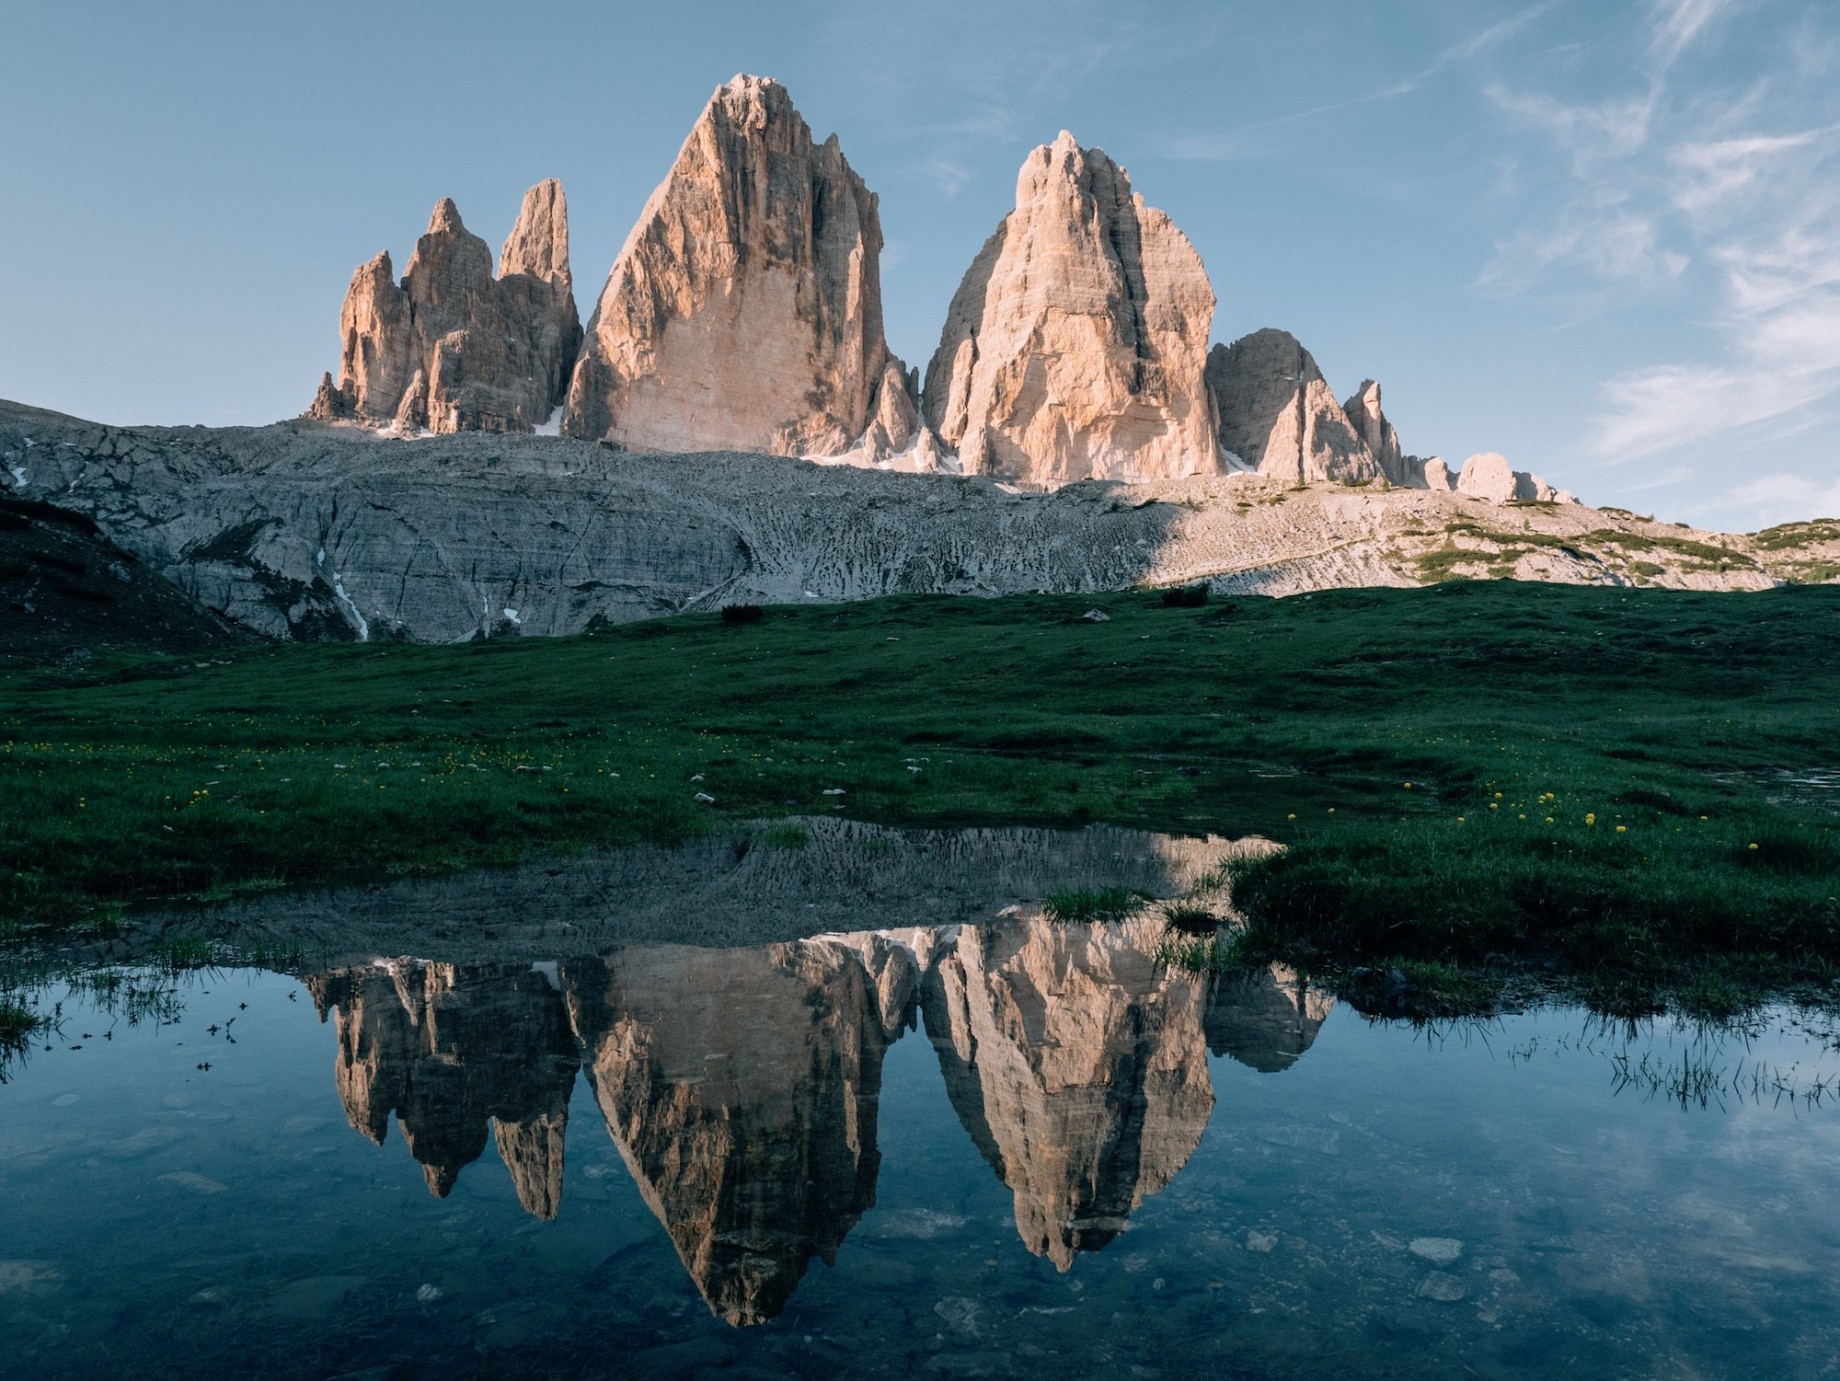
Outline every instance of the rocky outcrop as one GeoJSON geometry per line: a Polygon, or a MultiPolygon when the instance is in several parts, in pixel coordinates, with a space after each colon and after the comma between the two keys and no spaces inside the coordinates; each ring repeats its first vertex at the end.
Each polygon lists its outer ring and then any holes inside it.
{"type": "Polygon", "coordinates": [[[618,256],[594,314],[570,385],[563,434],[607,440],[627,450],[669,453],[720,450],[827,456],[847,452],[875,428],[877,446],[899,450],[911,439],[916,412],[903,369],[889,354],[883,335],[879,266],[882,237],[876,199],[845,159],[835,136],[818,145],[783,86],[769,79],[738,76],[715,92],[664,182],[655,190],[618,256]]]}
{"type": "Polygon", "coordinates": [[[1211,409],[1202,376],[1215,299],[1200,257],[1170,219],[1133,193],[1128,174],[1099,148],[1084,149],[1064,130],[1052,145],[1036,148],[1019,172],[1015,207],[979,252],[954,297],[923,390],[926,423],[969,471],[1034,482],[1172,477],[1218,472],[1211,409]]]}
{"type": "Polygon", "coordinates": [[[487,244],[466,229],[452,200],[439,202],[398,286],[387,250],[356,270],[341,310],[342,354],[338,384],[327,374],[307,415],[320,420],[350,420],[412,432],[527,432],[546,420],[561,402],[581,338],[569,269],[566,205],[560,183],[550,179],[531,188],[499,258],[496,278],[487,244]]]}
{"type": "Polygon", "coordinates": [[[713,951],[677,946],[635,947],[602,959],[573,961],[563,970],[570,1012],[587,1054],[588,1075],[611,1135],[713,1314],[737,1326],[769,1321],[783,1309],[814,1255],[829,1263],[862,1213],[873,1204],[878,1165],[877,1118],[883,1054],[907,1023],[919,977],[910,953],[887,945],[875,977],[849,945],[813,940],[746,950],[713,951]]]}
{"type": "Polygon", "coordinates": [[[1358,391],[1343,403],[1343,410],[1356,433],[1380,467],[1385,478],[1392,484],[1423,488],[1422,472],[1411,476],[1407,457],[1403,456],[1397,434],[1383,412],[1381,387],[1377,381],[1365,380],[1358,391]]]}
{"type": "Polygon", "coordinates": [[[261,635],[304,640],[391,638],[443,643],[483,636],[571,634],[610,623],[745,603],[842,601],[896,594],[1082,592],[1207,581],[1216,594],[1284,595],[1337,586],[1421,584],[1420,554],[1442,545],[1447,527],[1493,512],[1522,528],[1586,542],[1583,557],[1550,546],[1518,570],[1519,579],[1620,584],[1639,560],[1644,581],[1674,588],[1767,589],[1773,550],[1739,536],[1694,531],[1574,504],[1504,510],[1440,492],[1321,485],[1303,490],[1246,474],[1144,482],[1127,494],[1097,483],[1026,495],[968,477],[910,475],[738,455],[643,457],[567,439],[466,434],[402,444],[360,428],[286,424],[261,429],[114,428],[0,402],[0,479],[20,498],[53,502],[94,519],[110,540],[208,608],[261,635]],[[1669,546],[1683,535],[1731,553],[1714,565],[1669,546]]]}
{"type": "Polygon", "coordinates": [[[922,999],[928,1035],[936,1049],[951,1100],[972,1139],[1014,1196],[1016,1227],[1027,1249],[1067,1271],[1079,1251],[1097,1251],[1123,1231],[1130,1212],[1169,1183],[1198,1145],[1214,1103],[1204,1034],[1205,980],[1169,970],[1154,957],[1163,930],[1160,919],[1112,925],[1057,924],[1043,920],[965,929],[929,971],[922,999]]]}
{"type": "Polygon", "coordinates": [[[1498,453],[1482,453],[1470,457],[1464,464],[1455,486],[1457,492],[1499,503],[1517,500],[1547,502],[1558,501],[1561,494],[1537,475],[1513,470],[1508,461],[1498,453]]]}
{"type": "MultiPolygon", "coordinates": [[[[1218,414],[1219,444],[1242,464],[1280,482],[1295,485],[1325,482],[1360,484],[1384,478],[1382,466],[1333,394],[1309,352],[1288,332],[1266,328],[1209,352],[1205,375],[1218,414]]],[[[1373,400],[1378,415],[1378,388],[1373,400]]]]}
{"type": "Polygon", "coordinates": [[[352,1127],[381,1145],[393,1113],[432,1193],[446,1198],[463,1168],[485,1152],[489,1120],[496,1124],[496,1140],[522,1206],[538,1218],[555,1218],[560,1202],[568,1097],[580,1064],[560,994],[549,978],[529,965],[457,965],[402,959],[383,965],[328,971],[307,980],[322,1019],[337,1008],[337,1088],[352,1127]]]}

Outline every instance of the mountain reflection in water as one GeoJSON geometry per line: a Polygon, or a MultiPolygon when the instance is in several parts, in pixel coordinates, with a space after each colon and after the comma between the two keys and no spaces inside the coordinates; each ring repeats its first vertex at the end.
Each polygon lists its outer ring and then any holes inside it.
{"type": "Polygon", "coordinates": [[[1283,969],[1232,981],[1171,970],[1156,959],[1160,920],[1075,925],[1021,918],[986,925],[862,932],[732,950],[644,944],[556,965],[458,965],[406,959],[326,972],[307,980],[323,1019],[337,1012],[339,1093],[352,1128],[381,1143],[393,1112],[433,1194],[445,1196],[493,1136],[525,1210],[542,1219],[559,1213],[567,1103],[578,1069],[585,1072],[614,1144],[713,1314],[737,1326],[764,1322],[782,1311],[815,1255],[828,1263],[875,1197],[883,1055],[922,1016],[953,1107],[968,1136],[1014,1196],[1017,1231],[1028,1250],[1067,1271],[1077,1252],[1102,1249],[1145,1198],[1167,1187],[1197,1147],[1215,1103],[1207,1062],[1210,1049],[1262,1071],[1283,1070],[1308,1048],[1330,1005],[1283,969]]]}

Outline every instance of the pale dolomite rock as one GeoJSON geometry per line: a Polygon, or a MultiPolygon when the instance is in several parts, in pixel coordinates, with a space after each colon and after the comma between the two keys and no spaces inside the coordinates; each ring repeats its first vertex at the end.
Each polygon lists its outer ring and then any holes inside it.
{"type": "Polygon", "coordinates": [[[1206,359],[1206,378],[1218,413],[1219,445],[1264,475],[1293,485],[1320,482],[1365,483],[1386,477],[1381,466],[1326,383],[1311,354],[1289,333],[1267,327],[1226,346],[1215,346],[1206,359]]]}
{"type": "Polygon", "coordinates": [[[1455,481],[1446,462],[1436,456],[1421,460],[1419,467],[1424,482],[1423,487],[1434,492],[1454,492],[1456,487],[1455,481]]]}
{"type": "Polygon", "coordinates": [[[1217,473],[1213,415],[1202,377],[1215,300],[1200,257],[1170,219],[1133,193],[1127,173],[1098,148],[1084,149],[1064,130],[1052,145],[1035,149],[1019,174],[1015,207],[979,252],[956,293],[923,392],[925,420],[944,445],[958,452],[964,471],[1038,483],[1096,478],[1143,479],[1217,473]]]}
{"type": "Polygon", "coordinates": [[[1458,492],[1500,503],[1518,500],[1546,502],[1567,501],[1560,498],[1561,492],[1536,475],[1513,470],[1508,461],[1498,453],[1482,453],[1471,457],[1465,463],[1457,484],[1458,492]]]}
{"type": "Polygon", "coordinates": [[[1483,453],[1472,456],[1464,463],[1457,482],[1458,492],[1502,504],[1516,497],[1516,477],[1508,461],[1498,453],[1483,453]]]}
{"type": "Polygon", "coordinates": [[[94,518],[114,541],[209,609],[265,636],[311,641],[371,637],[441,642],[502,635],[538,636],[737,603],[844,601],[904,593],[1073,593],[1207,582],[1216,596],[1422,582],[1421,555],[1443,546],[1447,527],[1480,522],[1503,535],[1538,530],[1566,540],[1523,557],[1520,579],[1620,584],[1632,559],[1645,562],[1644,579],[1670,588],[1757,589],[1836,559],[1838,543],[1781,551],[1743,536],[1686,530],[1570,503],[1504,510],[1446,492],[1319,485],[1301,490],[1257,475],[1228,474],[1142,482],[1127,496],[1106,485],[1070,485],[1030,495],[989,479],[813,464],[760,455],[644,456],[567,438],[462,434],[403,444],[362,428],[291,423],[259,428],[117,428],[0,402],[0,474],[18,470],[13,495],[54,502],[94,518]],[[1716,565],[1679,553],[1680,536],[1725,548],[1731,558],[1716,565]],[[1591,534],[1624,533],[1609,547],[1591,534]]]}
{"type": "Polygon", "coordinates": [[[307,416],[393,426],[403,432],[530,432],[560,404],[581,337],[569,270],[566,204],[560,183],[549,179],[531,188],[500,258],[496,279],[486,242],[467,231],[451,198],[439,202],[398,287],[387,251],[357,269],[341,309],[342,358],[338,385],[326,375],[307,416]]]}
{"type": "Polygon", "coordinates": [[[883,333],[879,270],[882,237],[876,200],[844,158],[835,136],[818,145],[783,86],[769,79],[740,75],[716,91],[622,248],[591,320],[562,421],[563,435],[607,440],[626,450],[672,453],[725,450],[833,457],[865,443],[897,452],[911,441],[915,410],[902,367],[888,352],[883,333]]]}
{"type": "Polygon", "coordinates": [[[1379,464],[1386,479],[1392,484],[1410,487],[1423,487],[1422,472],[1415,475],[1402,453],[1396,432],[1382,410],[1382,393],[1380,383],[1365,379],[1358,391],[1341,405],[1351,425],[1369,452],[1379,464]]]}

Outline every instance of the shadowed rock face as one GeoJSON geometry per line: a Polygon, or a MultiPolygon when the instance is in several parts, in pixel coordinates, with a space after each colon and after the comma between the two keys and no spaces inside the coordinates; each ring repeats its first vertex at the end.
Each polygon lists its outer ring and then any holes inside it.
{"type": "Polygon", "coordinates": [[[550,179],[531,188],[501,253],[496,279],[488,246],[466,229],[451,198],[439,202],[398,287],[387,251],[356,270],[341,312],[342,355],[338,385],[327,375],[307,416],[444,433],[465,431],[530,432],[560,405],[581,338],[569,267],[566,205],[560,183],[550,179]]]}
{"type": "Polygon", "coordinates": [[[1382,393],[1380,383],[1365,379],[1358,391],[1343,403],[1343,410],[1358,436],[1380,466],[1385,477],[1391,484],[1424,487],[1421,462],[1415,475],[1402,452],[1396,431],[1386,417],[1382,408],[1382,393]]]}
{"type": "Polygon", "coordinates": [[[981,1152],[1014,1194],[1017,1229],[1027,1249],[1067,1271],[1079,1251],[1099,1250],[1123,1230],[1130,1211],[1168,1184],[1198,1145],[1214,1103],[1203,1028],[1207,997],[1203,980],[1164,969],[1153,956],[1162,926],[1155,920],[1103,926],[1033,922],[966,929],[926,976],[922,1007],[954,1107],[981,1152]]]}
{"type": "Polygon", "coordinates": [[[1035,482],[1104,478],[1165,478],[1218,472],[1212,409],[1202,376],[1215,299],[1197,252],[1167,216],[1133,193],[1126,172],[1098,148],[1084,149],[1064,130],[1054,143],[1033,151],[1018,177],[1016,205],[980,251],[953,299],[923,392],[926,423],[959,457],[964,470],[1035,482]]]}
{"type": "Polygon", "coordinates": [[[874,427],[882,447],[906,445],[916,414],[900,363],[890,356],[884,339],[879,277],[882,241],[877,202],[845,159],[835,137],[817,145],[783,86],[769,79],[739,76],[717,90],[620,252],[592,318],[568,394],[563,430],[569,436],[607,439],[627,450],[665,452],[720,450],[827,456],[847,452],[874,427]]]}
{"type": "Polygon", "coordinates": [[[1228,1056],[1262,1073],[1286,1071],[1309,1049],[1334,1003],[1330,995],[1310,988],[1305,980],[1287,968],[1276,966],[1248,978],[1218,976],[1209,983],[1204,1028],[1210,1053],[1228,1056]]]}
{"type": "Polygon", "coordinates": [[[1309,352],[1290,333],[1267,328],[1209,352],[1205,375],[1218,412],[1220,445],[1263,475],[1292,484],[1332,481],[1358,483],[1383,478],[1382,467],[1337,401],[1309,352]]]}
{"type": "Polygon", "coordinates": [[[814,1255],[830,1264],[846,1234],[872,1202],[880,1156],[876,1136],[883,1054],[910,1019],[919,976],[911,951],[871,937],[864,948],[819,939],[729,952],[664,946],[631,948],[604,959],[571,962],[564,971],[569,1007],[586,1052],[590,1080],[614,1141],[713,1314],[739,1326],[766,1321],[781,1311],[814,1255]]]}
{"type": "Polygon", "coordinates": [[[338,1008],[337,1088],[352,1127],[381,1145],[393,1112],[433,1194],[446,1197],[462,1169],[484,1153],[490,1119],[521,1204],[539,1218],[554,1218],[560,1203],[568,1096],[580,1064],[561,997],[548,976],[525,965],[460,966],[403,960],[384,966],[337,970],[307,980],[323,1021],[332,1007],[338,1008]]]}

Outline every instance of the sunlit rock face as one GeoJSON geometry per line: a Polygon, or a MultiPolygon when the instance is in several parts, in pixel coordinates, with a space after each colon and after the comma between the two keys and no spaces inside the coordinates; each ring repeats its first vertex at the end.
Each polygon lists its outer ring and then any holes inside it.
{"type": "Polygon", "coordinates": [[[560,183],[552,179],[531,187],[499,258],[497,277],[487,243],[467,230],[452,199],[440,200],[398,286],[387,251],[356,270],[341,310],[342,351],[339,382],[326,375],[307,416],[440,434],[467,431],[530,432],[561,404],[581,338],[569,266],[566,204],[560,183]]]}
{"type": "Polygon", "coordinates": [[[1039,920],[998,927],[969,927],[936,960],[923,989],[923,1012],[953,1104],[972,1139],[1014,1195],[1017,1230],[1028,1249],[1067,1271],[1079,1251],[1098,1250],[1123,1230],[1130,1211],[1167,1185],[1197,1147],[1214,1102],[1203,1025],[1206,1009],[1205,981],[1170,971],[1154,958],[1162,922],[1151,920],[1111,925],[1057,924],[1039,920]]]}
{"type": "Polygon", "coordinates": [[[817,145],[783,85],[769,79],[740,75],[716,91],[688,137],[671,172],[650,198],[617,258],[593,316],[571,383],[562,428],[567,436],[605,439],[626,450],[668,453],[725,450],[828,457],[848,451],[869,433],[877,448],[900,450],[912,436],[916,412],[904,369],[885,346],[879,276],[882,236],[876,199],[844,158],[835,136],[817,145]]]}
{"type": "Polygon", "coordinates": [[[461,1170],[485,1152],[489,1121],[523,1207],[540,1218],[554,1218],[560,1203],[568,1096],[580,1064],[560,993],[547,975],[526,965],[460,966],[402,960],[386,965],[333,971],[307,980],[323,1019],[337,1007],[337,1088],[351,1125],[376,1143],[383,1142],[393,1112],[433,1194],[450,1194],[461,1170]]]}
{"type": "Polygon", "coordinates": [[[1170,219],[1133,193],[1127,172],[1098,148],[1083,148],[1064,130],[1053,144],[1035,149],[1019,173],[1015,206],[973,261],[951,303],[939,345],[928,367],[924,395],[925,422],[969,472],[1043,483],[1093,478],[1148,479],[1218,473],[1213,414],[1203,375],[1215,300],[1200,257],[1170,219]]]}
{"type": "MultiPolygon", "coordinates": [[[[1363,483],[1383,478],[1383,469],[1329,387],[1311,354],[1289,333],[1268,327],[1208,353],[1205,375],[1217,409],[1220,447],[1261,474],[1286,483],[1338,482],[1363,483]]],[[[1377,416],[1379,399],[1377,389],[1372,400],[1377,416]]]]}
{"type": "Polygon", "coordinates": [[[1310,988],[1306,980],[1288,968],[1276,966],[1246,977],[1218,975],[1209,982],[1204,1027],[1210,1053],[1228,1056],[1256,1070],[1269,1073],[1287,1070],[1309,1049],[1334,1003],[1325,992],[1310,988]]]}
{"type": "Polygon", "coordinates": [[[828,1263],[865,1209],[872,1205],[880,1158],[876,1135],[883,1054],[911,1018],[919,976],[910,950],[866,937],[854,944],[816,940],[717,952],[678,946],[638,947],[564,966],[569,1009],[585,1051],[590,1082],[615,1143],[713,1313],[737,1326],[763,1322],[780,1312],[814,1255],[828,1263]]]}

